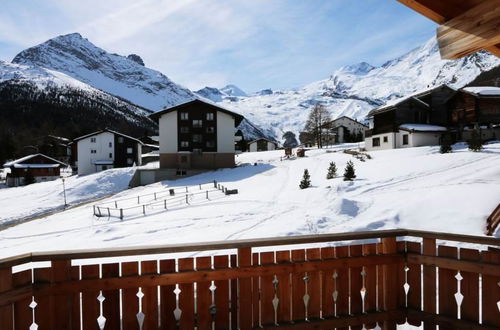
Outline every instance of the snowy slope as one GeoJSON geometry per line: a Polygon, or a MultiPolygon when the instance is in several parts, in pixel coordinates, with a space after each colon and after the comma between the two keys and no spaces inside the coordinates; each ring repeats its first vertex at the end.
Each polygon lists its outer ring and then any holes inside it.
{"type": "MultiPolygon", "coordinates": [[[[91,205],[86,205],[44,218],[0,231],[0,257],[34,251],[177,243],[279,236],[400,228],[407,228],[482,235],[486,217],[496,207],[500,193],[500,143],[486,145],[483,152],[475,153],[468,151],[464,145],[456,145],[453,154],[439,154],[439,147],[425,147],[371,152],[373,159],[361,162],[340,151],[343,146],[328,150],[309,150],[306,158],[280,161],[283,151],[245,153],[238,156],[240,167],[211,172],[171,182],[164,182],[121,192],[119,198],[155,192],[168,186],[185,186],[217,180],[227,187],[239,189],[239,195],[219,196],[209,201],[166,211],[147,208],[147,215],[121,220],[114,218],[93,218],[91,205]],[[345,182],[340,178],[329,180],[325,178],[329,162],[335,161],[341,174],[348,160],[354,161],[357,177],[354,182],[345,182]],[[303,190],[297,188],[305,167],[310,170],[313,187],[303,190]],[[260,165],[251,166],[255,161],[260,165]]],[[[1,209],[10,212],[8,208],[18,208],[18,203],[2,202],[1,209]]],[[[29,209],[28,198],[36,202],[40,198],[32,195],[23,200],[23,205],[29,209]]],[[[48,194],[54,188],[47,185],[43,190],[48,194]]],[[[88,176],[90,187],[97,178],[88,176]]]]}
{"type": "Polygon", "coordinates": [[[401,56],[391,60],[379,67],[375,67],[364,62],[343,67],[334,72],[329,78],[311,83],[299,89],[275,91],[267,89],[248,97],[240,97],[231,99],[222,97],[222,101],[235,109],[259,126],[272,128],[280,138],[284,131],[291,130],[297,133],[303,129],[310,108],[317,103],[322,103],[331,111],[333,118],[345,115],[362,120],[370,110],[389,101],[442,84],[447,84],[455,88],[461,88],[473,80],[481,73],[492,69],[500,65],[500,59],[488,53],[482,52],[453,61],[441,60],[436,40],[433,38],[425,44],[401,56]]]}
{"type": "Polygon", "coordinates": [[[148,68],[138,63],[137,57],[127,57],[109,53],[102,49],[97,47],[77,33],[56,37],[36,46],[27,49],[15,56],[12,63],[24,64],[41,67],[61,72],[103,91],[123,98],[145,108],[156,111],[192,99],[194,94],[189,90],[176,84],[160,72],[148,68]]]}

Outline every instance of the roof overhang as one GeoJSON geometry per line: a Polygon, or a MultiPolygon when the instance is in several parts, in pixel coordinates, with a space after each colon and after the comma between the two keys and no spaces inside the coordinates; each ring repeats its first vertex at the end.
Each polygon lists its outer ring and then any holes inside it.
{"type": "Polygon", "coordinates": [[[500,21],[500,0],[397,0],[401,3],[439,24],[437,31],[437,39],[442,59],[457,59],[481,50],[486,50],[500,58],[500,35],[499,31],[500,21]]]}

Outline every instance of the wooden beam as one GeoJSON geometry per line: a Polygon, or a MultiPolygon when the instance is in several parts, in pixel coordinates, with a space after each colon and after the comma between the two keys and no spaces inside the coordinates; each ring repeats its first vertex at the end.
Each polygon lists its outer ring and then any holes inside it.
{"type": "Polygon", "coordinates": [[[426,17],[439,24],[443,24],[446,20],[445,16],[441,13],[437,11],[422,3],[422,1],[412,0],[398,0],[399,2],[426,17]]]}
{"type": "Polygon", "coordinates": [[[485,0],[481,3],[438,27],[437,32],[437,36],[441,57],[447,59],[456,59],[493,46],[500,43],[500,0],[485,0]]]}

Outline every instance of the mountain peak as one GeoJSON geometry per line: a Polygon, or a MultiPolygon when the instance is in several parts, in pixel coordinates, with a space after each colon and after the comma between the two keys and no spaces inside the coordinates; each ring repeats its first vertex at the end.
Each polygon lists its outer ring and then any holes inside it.
{"type": "Polygon", "coordinates": [[[230,96],[235,96],[246,97],[249,95],[246,93],[241,89],[235,85],[233,84],[229,84],[224,87],[220,89],[220,91],[230,96]]]}
{"type": "Polygon", "coordinates": [[[358,75],[365,75],[375,68],[375,67],[366,62],[361,62],[355,64],[343,66],[336,72],[340,73],[358,75]]]}

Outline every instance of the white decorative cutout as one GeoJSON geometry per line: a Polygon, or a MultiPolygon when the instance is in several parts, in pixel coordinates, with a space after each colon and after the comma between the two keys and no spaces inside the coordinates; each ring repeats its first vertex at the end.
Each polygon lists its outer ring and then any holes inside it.
{"type": "Polygon", "coordinates": [[[107,320],[103,315],[100,315],[97,319],[98,325],[101,330],[105,329],[105,325],[107,320]]]}
{"type": "Polygon", "coordinates": [[[460,273],[461,272],[458,272],[455,277],[458,281],[461,281],[463,278],[460,273]]]}
{"type": "Polygon", "coordinates": [[[334,302],[336,302],[338,297],[338,292],[336,289],[332,294],[332,295],[334,302]]]}
{"type": "Polygon", "coordinates": [[[454,295],[456,302],[457,306],[460,308],[461,305],[464,297],[461,293],[461,282],[463,278],[459,270],[455,276],[455,277],[457,280],[457,291],[454,295]]]}
{"type": "Polygon", "coordinates": [[[463,299],[464,296],[459,292],[456,292],[454,296],[457,304],[459,307],[462,303],[463,299]]]}
{"type": "Polygon", "coordinates": [[[32,323],[29,329],[30,330],[37,330],[38,329],[38,325],[36,323],[32,323]]]}
{"type": "Polygon", "coordinates": [[[37,305],[37,303],[33,300],[29,305],[30,308],[35,309],[37,305]]]}
{"type": "Polygon", "coordinates": [[[408,295],[410,287],[411,286],[407,283],[406,282],[403,286],[404,288],[405,294],[408,295]]]}
{"type": "Polygon", "coordinates": [[[306,293],[303,297],[304,304],[307,309],[309,302],[310,298],[309,294],[306,293]]]}
{"type": "Polygon", "coordinates": [[[105,298],[102,293],[102,291],[100,291],[98,296],[97,299],[99,302],[99,316],[97,319],[98,325],[100,329],[101,330],[105,329],[106,319],[103,315],[103,303],[105,299],[105,298]]]}
{"type": "Polygon", "coordinates": [[[144,294],[140,288],[136,295],[139,299],[142,299],[144,296],[144,294]]]}
{"type": "Polygon", "coordinates": [[[211,291],[214,292],[217,288],[214,283],[209,287],[210,292],[211,291]]]}
{"type": "Polygon", "coordinates": [[[365,298],[366,292],[366,288],[363,287],[360,291],[360,293],[363,301],[365,298]]]}
{"type": "Polygon", "coordinates": [[[102,295],[102,291],[99,296],[98,295],[97,299],[101,304],[105,299],[106,298],[102,295]]]}
{"type": "Polygon", "coordinates": [[[177,288],[173,290],[174,294],[178,295],[182,292],[181,291],[179,287],[175,287],[177,288]]]}
{"type": "Polygon", "coordinates": [[[38,328],[38,326],[35,320],[35,309],[37,306],[37,304],[35,300],[33,298],[32,301],[29,305],[29,306],[32,310],[32,317],[33,323],[30,325],[29,330],[37,330],[38,328]]]}
{"type": "Polygon", "coordinates": [[[498,300],[497,305],[499,311],[500,313],[500,300],[499,302],[498,300]]]}
{"type": "Polygon", "coordinates": [[[142,311],[141,311],[136,314],[136,317],[140,328],[142,329],[143,323],[144,323],[145,315],[142,311]]]}
{"type": "Polygon", "coordinates": [[[177,308],[173,311],[175,319],[177,320],[175,321],[179,321],[181,317],[182,312],[180,308],[179,310],[179,307],[175,307],[177,308]]]}
{"type": "Polygon", "coordinates": [[[279,298],[275,295],[273,300],[272,301],[273,306],[275,311],[277,311],[279,303],[279,298]]]}
{"type": "Polygon", "coordinates": [[[335,280],[336,279],[338,278],[338,273],[335,271],[332,276],[335,280]]]}

